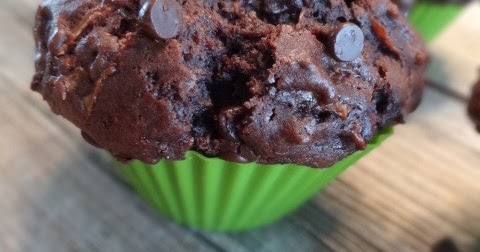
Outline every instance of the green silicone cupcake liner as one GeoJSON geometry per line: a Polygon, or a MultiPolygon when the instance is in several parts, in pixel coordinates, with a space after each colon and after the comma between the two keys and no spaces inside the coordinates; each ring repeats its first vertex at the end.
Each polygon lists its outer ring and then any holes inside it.
{"type": "Polygon", "coordinates": [[[184,161],[171,161],[163,160],[155,165],[148,165],[139,161],[118,165],[118,172],[138,193],[143,199],[162,214],[177,222],[192,227],[212,231],[242,231],[271,223],[291,212],[311,197],[359,159],[377,147],[394,131],[390,128],[384,131],[362,151],[354,153],[330,168],[324,169],[316,169],[295,165],[266,165],[254,163],[244,164],[233,163],[216,158],[209,158],[192,151],[188,152],[184,161]]]}
{"type": "Polygon", "coordinates": [[[420,33],[424,38],[426,42],[430,42],[435,36],[453,20],[460,14],[464,6],[460,4],[436,3],[432,1],[426,0],[418,1],[413,9],[409,15],[409,19],[412,24],[420,33]]]}

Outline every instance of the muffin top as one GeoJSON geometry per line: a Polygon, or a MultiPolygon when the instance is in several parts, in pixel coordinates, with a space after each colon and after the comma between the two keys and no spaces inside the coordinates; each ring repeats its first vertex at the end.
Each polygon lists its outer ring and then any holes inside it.
{"type": "Polygon", "coordinates": [[[189,149],[205,155],[238,162],[256,162],[270,164],[292,163],[316,167],[328,167],[352,153],[363,148],[384,128],[400,122],[419,105],[423,89],[423,75],[427,58],[423,41],[407,22],[398,7],[389,0],[322,1],[306,0],[240,0],[234,1],[212,0],[143,0],[47,0],[39,7],[34,31],[36,44],[36,71],[31,88],[42,94],[54,112],[68,119],[80,128],[85,139],[92,144],[109,151],[121,161],[136,159],[153,164],[162,159],[181,160],[189,149]]]}
{"type": "Polygon", "coordinates": [[[480,132],[480,78],[473,89],[473,93],[469,103],[468,112],[470,116],[476,125],[478,131],[480,132]]]}

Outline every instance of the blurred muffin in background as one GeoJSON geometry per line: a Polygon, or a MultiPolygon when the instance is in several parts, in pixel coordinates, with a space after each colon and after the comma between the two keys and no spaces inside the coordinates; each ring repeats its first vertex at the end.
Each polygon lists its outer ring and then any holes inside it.
{"type": "Polygon", "coordinates": [[[480,132],[480,78],[479,80],[476,84],[473,89],[473,93],[469,103],[468,112],[470,116],[476,125],[478,131],[480,132]]]}

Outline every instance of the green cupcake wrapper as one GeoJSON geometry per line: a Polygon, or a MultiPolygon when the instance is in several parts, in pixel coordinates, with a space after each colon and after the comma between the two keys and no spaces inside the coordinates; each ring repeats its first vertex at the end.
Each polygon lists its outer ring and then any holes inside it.
{"type": "Polygon", "coordinates": [[[417,2],[409,15],[409,20],[412,24],[420,33],[424,38],[426,42],[432,41],[438,34],[441,31],[452,21],[460,14],[464,7],[464,5],[460,4],[436,3],[431,1],[427,1],[419,1],[417,2]]]}
{"type": "Polygon", "coordinates": [[[234,163],[215,158],[209,158],[192,151],[188,152],[184,161],[173,161],[163,160],[154,165],[148,165],[139,161],[134,161],[128,164],[118,164],[117,169],[120,174],[146,202],[159,212],[179,223],[195,228],[212,231],[236,232],[250,229],[271,223],[291,212],[311,197],[359,159],[374,149],[393,133],[393,129],[389,128],[383,131],[375,140],[368,144],[366,149],[355,153],[327,169],[314,169],[303,166],[290,164],[286,165],[267,165],[255,163],[243,164],[234,163]]]}

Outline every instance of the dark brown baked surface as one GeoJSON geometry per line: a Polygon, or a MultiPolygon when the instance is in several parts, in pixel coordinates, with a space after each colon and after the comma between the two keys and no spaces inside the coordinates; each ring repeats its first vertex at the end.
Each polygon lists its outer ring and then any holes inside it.
{"type": "Polygon", "coordinates": [[[474,87],[473,90],[472,96],[470,100],[468,108],[468,112],[470,116],[476,125],[478,131],[480,132],[480,78],[479,80],[474,87]]]}
{"type": "Polygon", "coordinates": [[[327,1],[300,0],[256,1],[191,0],[181,1],[169,0],[147,1],[121,0],[62,0],[44,2],[38,10],[35,32],[37,55],[32,89],[41,93],[54,112],[66,118],[79,127],[87,141],[110,152],[121,160],[138,159],[152,164],[162,159],[182,159],[189,149],[203,154],[240,162],[254,161],[262,163],[293,163],[317,167],[327,167],[362,148],[384,128],[404,121],[404,117],[417,108],[422,96],[424,71],[427,57],[422,39],[410,26],[395,4],[385,0],[327,1]]]}

